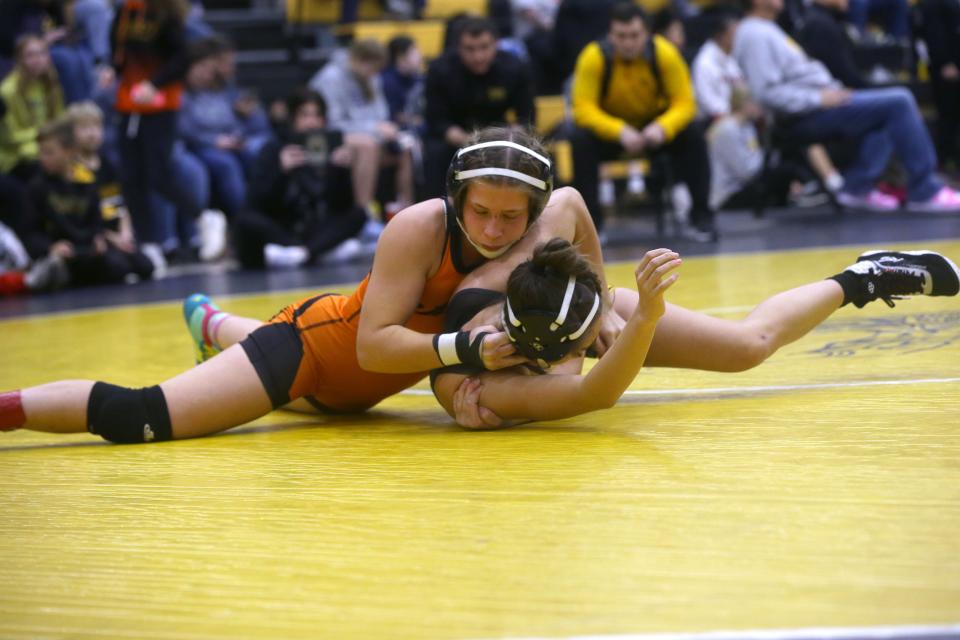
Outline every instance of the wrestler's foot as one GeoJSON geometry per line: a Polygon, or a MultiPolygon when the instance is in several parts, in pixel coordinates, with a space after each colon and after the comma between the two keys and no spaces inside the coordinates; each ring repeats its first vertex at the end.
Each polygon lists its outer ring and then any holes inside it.
{"type": "Polygon", "coordinates": [[[183,301],[183,314],[195,348],[195,362],[199,364],[213,357],[221,351],[213,338],[217,334],[215,330],[228,315],[219,308],[210,298],[203,294],[196,292],[183,301]]]}
{"type": "Polygon", "coordinates": [[[913,295],[944,296],[955,296],[960,290],[960,269],[946,257],[931,251],[873,251],[862,254],[855,263],[834,278],[844,287],[845,303],[850,302],[859,308],[876,299],[881,299],[890,306],[894,306],[893,300],[913,295]]]}

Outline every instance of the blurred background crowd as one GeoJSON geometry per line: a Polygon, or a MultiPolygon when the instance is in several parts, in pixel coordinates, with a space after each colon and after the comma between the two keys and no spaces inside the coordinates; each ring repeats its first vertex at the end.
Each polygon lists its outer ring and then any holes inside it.
{"type": "Polygon", "coordinates": [[[13,295],[94,284],[125,283],[164,276],[172,264],[229,261],[249,270],[368,260],[384,225],[406,205],[443,194],[449,160],[476,127],[501,123],[534,128],[547,140],[556,160],[556,181],[580,189],[605,243],[609,215],[643,206],[672,219],[677,235],[694,242],[715,243],[723,210],[818,206],[905,215],[960,214],[960,196],[954,189],[960,165],[960,0],[290,0],[283,6],[251,0],[0,0],[0,293],[13,295]]]}

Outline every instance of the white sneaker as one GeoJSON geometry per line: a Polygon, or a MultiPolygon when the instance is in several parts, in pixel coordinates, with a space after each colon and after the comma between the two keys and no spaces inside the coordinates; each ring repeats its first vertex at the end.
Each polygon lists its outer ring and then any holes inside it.
{"type": "Polygon", "coordinates": [[[165,277],[167,273],[167,262],[164,254],[159,244],[153,243],[142,243],[139,248],[142,253],[148,258],[153,265],[154,269],[152,275],[153,279],[161,279],[165,277]]]}
{"type": "Polygon", "coordinates": [[[288,269],[300,267],[309,260],[309,252],[305,247],[299,246],[286,246],[270,243],[265,245],[263,250],[265,263],[268,268],[284,269],[288,269]]]}
{"type": "Polygon", "coordinates": [[[627,191],[632,196],[641,196],[646,190],[646,186],[643,174],[638,170],[631,170],[627,182],[627,191]]]}
{"type": "Polygon", "coordinates": [[[10,228],[0,222],[0,269],[21,270],[26,269],[30,262],[30,259],[20,240],[10,228]]]}
{"type": "Polygon", "coordinates": [[[344,241],[325,254],[323,258],[323,263],[329,265],[338,265],[348,263],[363,257],[365,253],[364,248],[364,243],[356,238],[351,238],[344,241]]]}
{"type": "Polygon", "coordinates": [[[687,224],[690,219],[689,215],[692,208],[692,197],[689,190],[685,184],[675,184],[671,191],[671,201],[673,208],[675,219],[682,225],[687,224]]]}
{"type": "Polygon", "coordinates": [[[376,242],[379,238],[384,228],[384,223],[369,217],[357,238],[360,240],[366,242],[376,242]]]}
{"type": "Polygon", "coordinates": [[[598,201],[601,206],[608,207],[613,206],[616,201],[616,193],[615,186],[612,180],[606,179],[600,182],[598,193],[598,201]]]}
{"type": "Polygon", "coordinates": [[[201,243],[199,254],[200,259],[205,262],[213,261],[222,257],[226,249],[226,239],[227,223],[225,215],[219,210],[208,209],[202,212],[198,221],[201,243]]]}

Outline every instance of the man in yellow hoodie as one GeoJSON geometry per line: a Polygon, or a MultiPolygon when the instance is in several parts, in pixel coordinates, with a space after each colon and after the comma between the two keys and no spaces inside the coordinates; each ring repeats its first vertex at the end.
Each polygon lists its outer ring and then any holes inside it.
{"type": "Polygon", "coordinates": [[[574,163],[574,185],[582,194],[598,229],[602,231],[603,217],[598,202],[598,166],[601,161],[662,152],[668,154],[676,178],[688,186],[692,199],[691,224],[684,235],[699,242],[716,240],[713,220],[714,215],[708,203],[710,178],[708,154],[702,131],[692,123],[696,108],[689,71],[679,51],[665,39],[650,34],[647,18],[642,8],[628,0],[613,6],[607,39],[587,45],[579,56],[574,73],[572,97],[574,122],[578,126],[572,136],[574,163]]]}

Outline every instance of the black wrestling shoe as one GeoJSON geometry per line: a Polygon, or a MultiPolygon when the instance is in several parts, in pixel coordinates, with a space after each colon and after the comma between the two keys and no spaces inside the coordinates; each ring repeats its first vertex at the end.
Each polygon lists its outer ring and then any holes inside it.
{"type": "Polygon", "coordinates": [[[951,260],[940,254],[930,251],[873,251],[862,254],[854,264],[843,271],[858,276],[863,286],[848,300],[859,308],[876,299],[881,299],[891,307],[895,306],[893,300],[914,295],[943,296],[955,296],[960,290],[960,270],[951,260]]]}

